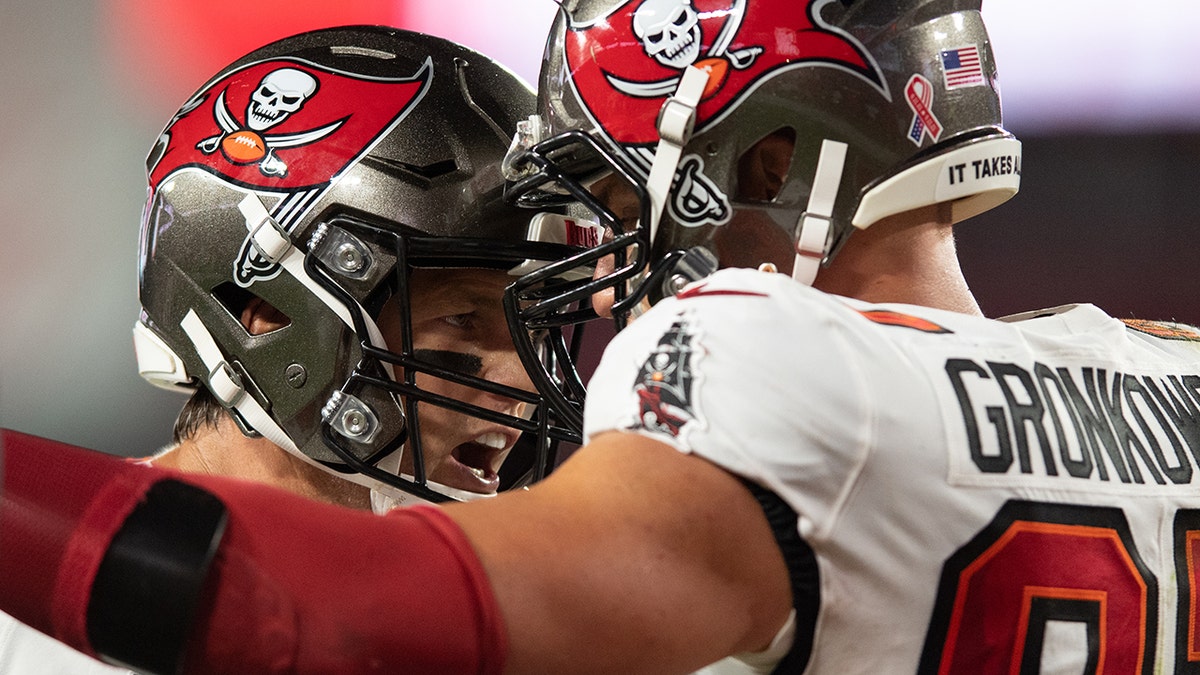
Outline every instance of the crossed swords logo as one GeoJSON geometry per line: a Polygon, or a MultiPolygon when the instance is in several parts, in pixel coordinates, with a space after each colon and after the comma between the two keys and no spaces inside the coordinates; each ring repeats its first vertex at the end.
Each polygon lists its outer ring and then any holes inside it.
{"type": "Polygon", "coordinates": [[[238,122],[225,101],[225,90],[220,93],[214,103],[213,116],[221,130],[220,134],[201,140],[195,147],[208,156],[220,149],[227,160],[236,164],[258,163],[259,169],[264,176],[281,178],[287,175],[287,164],[274,154],[277,149],[301,146],[320,140],[340,127],[344,119],[311,130],[288,134],[267,134],[261,133],[278,125],[298,110],[317,92],[317,80],[307,73],[293,68],[281,68],[265,75],[255,90],[247,106],[244,124],[238,122]]]}
{"type": "MultiPolygon", "coordinates": [[[[698,13],[690,2],[674,0],[645,0],[634,13],[634,29],[646,53],[661,64],[681,71],[689,65],[725,72],[728,66],[741,70],[750,67],[764,50],[757,46],[730,51],[729,47],[745,19],[746,0],[735,0],[720,33],[703,59],[698,59],[701,36],[698,13]]],[[[607,81],[616,89],[627,95],[640,98],[653,98],[671,95],[678,86],[681,75],[650,82],[635,82],[606,72],[607,81]]],[[[719,76],[706,92],[706,97],[718,88],[723,78],[719,76]]]]}

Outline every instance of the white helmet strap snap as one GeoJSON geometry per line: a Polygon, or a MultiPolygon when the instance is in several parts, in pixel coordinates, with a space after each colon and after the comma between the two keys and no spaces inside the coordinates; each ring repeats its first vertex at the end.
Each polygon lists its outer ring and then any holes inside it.
{"type": "Polygon", "coordinates": [[[665,101],[659,112],[657,127],[660,137],[654,156],[646,186],[651,202],[649,230],[651,244],[654,240],[662,214],[684,147],[690,139],[694,129],[696,110],[709,78],[709,72],[693,66],[687,66],[674,94],[665,101]]]}
{"type": "Polygon", "coordinates": [[[828,254],[832,224],[832,214],[842,177],[847,149],[846,143],[824,139],[822,144],[807,207],[800,219],[796,243],[796,252],[792,277],[806,286],[812,284],[822,263],[828,254]]]}
{"type": "Polygon", "coordinates": [[[298,456],[304,456],[289,437],[275,422],[255,398],[247,393],[241,379],[228,363],[212,335],[195,311],[190,309],[180,324],[196,351],[209,374],[209,388],[222,404],[237,411],[250,427],[277,445],[298,456]]]}

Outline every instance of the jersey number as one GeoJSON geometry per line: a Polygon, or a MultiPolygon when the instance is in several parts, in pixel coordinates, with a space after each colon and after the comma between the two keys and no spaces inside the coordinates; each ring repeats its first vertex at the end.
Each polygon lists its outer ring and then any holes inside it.
{"type": "MultiPolygon", "coordinates": [[[[1137,553],[1126,519],[1119,509],[1008,501],[990,524],[946,562],[919,672],[939,675],[976,674],[1035,674],[1041,672],[1044,657],[1054,658],[1054,648],[1045,642],[1053,626],[1072,626],[1072,639],[1086,660],[1085,673],[1151,674],[1154,664],[1152,649],[1157,635],[1157,579],[1137,553]]],[[[1200,628],[1197,615],[1200,562],[1200,510],[1178,511],[1174,527],[1176,571],[1179,589],[1175,673],[1200,673],[1200,628]]]]}

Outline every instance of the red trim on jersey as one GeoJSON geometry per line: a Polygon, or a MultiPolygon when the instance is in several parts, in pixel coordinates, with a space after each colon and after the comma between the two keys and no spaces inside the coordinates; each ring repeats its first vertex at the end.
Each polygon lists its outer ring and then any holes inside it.
{"type": "Polygon", "coordinates": [[[1166,339],[1194,341],[1200,341],[1200,332],[1194,327],[1182,324],[1166,322],[1134,319],[1120,319],[1126,326],[1137,331],[1154,336],[1166,339]]]}
{"type": "Polygon", "coordinates": [[[700,284],[686,289],[675,295],[678,299],[684,299],[708,296],[738,296],[761,297],[770,297],[766,293],[729,289],[721,289],[711,290],[704,284],[700,284]]]}
{"type": "Polygon", "coordinates": [[[945,334],[951,331],[931,321],[911,315],[889,310],[860,310],[860,314],[869,320],[878,324],[905,327],[929,333],[945,334]]]}

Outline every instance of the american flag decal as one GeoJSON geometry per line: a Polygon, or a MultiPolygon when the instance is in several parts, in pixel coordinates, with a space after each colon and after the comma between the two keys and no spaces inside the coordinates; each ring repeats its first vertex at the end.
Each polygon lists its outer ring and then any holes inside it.
{"type": "Polygon", "coordinates": [[[943,67],[945,86],[947,90],[980,85],[984,84],[984,80],[978,48],[973,45],[955,49],[943,50],[940,54],[943,67]]]}

